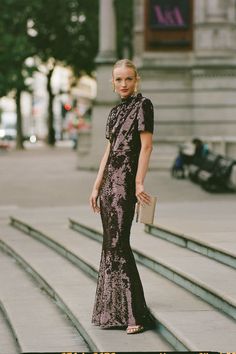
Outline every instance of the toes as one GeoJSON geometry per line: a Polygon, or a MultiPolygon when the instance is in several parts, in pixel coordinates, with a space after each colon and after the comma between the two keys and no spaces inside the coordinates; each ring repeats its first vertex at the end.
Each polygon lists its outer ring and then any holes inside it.
{"type": "Polygon", "coordinates": [[[144,327],[140,325],[136,325],[138,326],[129,326],[127,329],[127,334],[134,334],[142,332],[144,329],[144,327]]]}

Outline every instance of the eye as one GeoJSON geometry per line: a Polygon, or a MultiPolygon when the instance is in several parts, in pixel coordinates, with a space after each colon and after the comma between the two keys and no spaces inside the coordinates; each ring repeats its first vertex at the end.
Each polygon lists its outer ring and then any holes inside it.
{"type": "Polygon", "coordinates": [[[128,77],[127,80],[132,81],[134,79],[132,77],[128,77]]]}
{"type": "Polygon", "coordinates": [[[121,82],[121,78],[116,78],[115,81],[119,82],[120,80],[121,82]]]}

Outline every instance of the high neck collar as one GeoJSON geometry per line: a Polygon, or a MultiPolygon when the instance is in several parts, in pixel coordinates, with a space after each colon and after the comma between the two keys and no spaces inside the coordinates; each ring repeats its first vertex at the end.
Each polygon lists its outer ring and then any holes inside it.
{"type": "Polygon", "coordinates": [[[127,97],[121,98],[121,103],[127,103],[127,104],[131,102],[131,101],[137,97],[141,96],[141,93],[135,94],[137,93],[133,93],[133,94],[127,97]]]}

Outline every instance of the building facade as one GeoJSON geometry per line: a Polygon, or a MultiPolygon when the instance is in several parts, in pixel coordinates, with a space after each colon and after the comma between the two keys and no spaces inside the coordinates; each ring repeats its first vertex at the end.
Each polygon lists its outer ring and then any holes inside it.
{"type": "Polygon", "coordinates": [[[218,152],[231,156],[236,156],[236,0],[203,0],[187,1],[173,0],[169,1],[151,0],[135,0],[135,13],[134,41],[135,59],[139,66],[142,79],[142,91],[153,100],[156,110],[156,127],[158,132],[157,140],[174,142],[195,136],[203,138],[218,152]],[[179,32],[180,36],[176,37],[179,32]]]}
{"type": "MultiPolygon", "coordinates": [[[[153,101],[155,110],[155,147],[150,167],[169,167],[175,153],[178,143],[198,137],[206,141],[214,151],[232,157],[236,157],[236,0],[134,0],[134,29],[133,34],[134,60],[138,67],[141,77],[141,92],[153,101]]],[[[94,129],[91,138],[91,146],[84,159],[80,156],[79,168],[92,168],[97,166],[104,146],[104,128],[107,115],[112,105],[116,102],[117,98],[111,91],[111,86],[109,82],[112,65],[115,60],[115,34],[114,9],[110,0],[100,0],[100,50],[98,58],[98,94],[94,110],[95,114],[93,119],[94,129]]]]}

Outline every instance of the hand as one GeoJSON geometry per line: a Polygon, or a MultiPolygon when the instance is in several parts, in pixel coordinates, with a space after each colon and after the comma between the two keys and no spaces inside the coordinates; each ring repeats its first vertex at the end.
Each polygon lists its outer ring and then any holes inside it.
{"type": "Polygon", "coordinates": [[[144,187],[143,184],[136,184],[136,196],[138,201],[141,205],[146,204],[150,204],[151,202],[151,198],[149,194],[148,194],[144,191],[144,187]]]}
{"type": "Polygon", "coordinates": [[[90,205],[94,212],[95,214],[96,212],[99,213],[100,211],[100,209],[98,205],[98,195],[99,193],[97,189],[93,189],[93,190],[90,197],[89,201],[90,205]]]}

